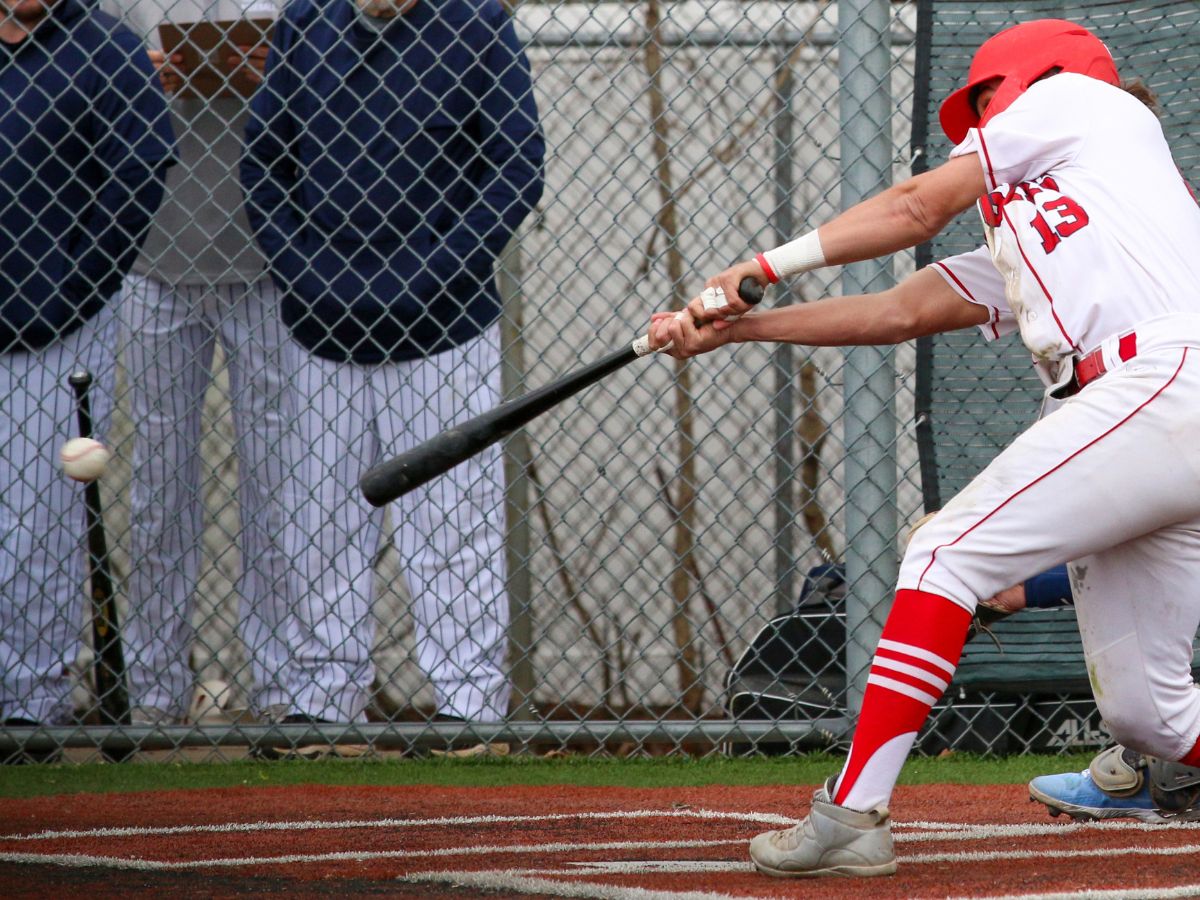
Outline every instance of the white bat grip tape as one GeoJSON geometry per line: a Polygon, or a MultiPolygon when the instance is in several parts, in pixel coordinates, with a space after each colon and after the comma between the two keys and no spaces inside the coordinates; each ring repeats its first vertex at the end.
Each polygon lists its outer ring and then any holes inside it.
{"type": "Polygon", "coordinates": [[[650,347],[649,335],[643,335],[632,341],[632,348],[636,354],[640,357],[648,355],[653,352],[650,347]]]}
{"type": "MultiPolygon", "coordinates": [[[[636,354],[640,357],[648,355],[653,352],[660,353],[669,349],[673,346],[673,342],[669,342],[656,350],[650,348],[648,335],[643,335],[633,341],[632,348],[636,354]]],[[[678,319],[686,315],[686,311],[680,310],[674,315],[678,319]]]]}

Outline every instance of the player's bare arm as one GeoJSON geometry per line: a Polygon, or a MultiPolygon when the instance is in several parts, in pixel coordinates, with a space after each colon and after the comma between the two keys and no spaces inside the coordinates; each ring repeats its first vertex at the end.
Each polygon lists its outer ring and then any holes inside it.
{"type": "Polygon", "coordinates": [[[737,295],[737,285],[748,275],[763,284],[816,268],[868,260],[913,247],[935,236],[957,215],[972,205],[986,188],[982,167],[976,157],[962,156],[951,160],[935,169],[909,179],[857,204],[818,229],[770,253],[783,253],[796,261],[794,267],[779,273],[767,270],[764,255],[741,262],[708,279],[705,286],[722,290],[728,304],[718,307],[708,306],[698,297],[689,302],[689,310],[696,321],[709,322],[742,315],[752,308],[737,295]]]}
{"type": "Polygon", "coordinates": [[[698,355],[729,343],[763,341],[822,346],[885,345],[985,323],[991,314],[987,308],[964,299],[933,269],[922,269],[892,288],[878,293],[829,298],[814,302],[752,312],[720,329],[711,324],[697,325],[691,317],[659,312],[652,317],[650,332],[652,346],[658,347],[672,341],[673,345],[667,352],[680,359],[698,355]]]}

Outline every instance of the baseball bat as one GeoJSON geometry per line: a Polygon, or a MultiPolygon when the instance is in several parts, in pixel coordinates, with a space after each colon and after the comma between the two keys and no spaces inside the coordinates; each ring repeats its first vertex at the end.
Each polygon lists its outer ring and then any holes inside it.
{"type": "MultiPolygon", "coordinates": [[[[360,487],[366,500],[374,506],[383,506],[431,480],[505,437],[551,408],[635,360],[652,352],[646,337],[642,336],[630,344],[578,369],[550,383],[504,403],[489,411],[441,433],[402,454],[371,467],[360,478],[360,487]]],[[[748,276],[739,283],[738,291],[741,298],[752,305],[761,302],[764,287],[748,276]]]]}
{"type": "MultiPolygon", "coordinates": [[[[106,724],[130,724],[130,716],[125,667],[115,595],[103,519],[98,480],[93,480],[84,486],[87,545],[92,605],[92,630],[95,659],[93,669],[101,720],[106,724]]],[[[79,370],[68,375],[68,382],[74,391],[80,437],[91,438],[93,429],[88,391],[93,379],[89,371],[79,370]]]]}

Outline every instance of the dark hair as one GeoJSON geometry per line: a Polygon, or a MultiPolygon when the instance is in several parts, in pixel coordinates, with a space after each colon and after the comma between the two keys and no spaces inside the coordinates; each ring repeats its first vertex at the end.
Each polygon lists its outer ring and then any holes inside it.
{"type": "Polygon", "coordinates": [[[1140,77],[1121,82],[1121,88],[1144,104],[1158,116],[1161,112],[1161,107],[1157,95],[1140,77]]]}

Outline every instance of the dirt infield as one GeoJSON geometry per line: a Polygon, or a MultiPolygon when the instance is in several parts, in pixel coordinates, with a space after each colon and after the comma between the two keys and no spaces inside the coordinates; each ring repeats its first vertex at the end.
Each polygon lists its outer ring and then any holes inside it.
{"type": "Polygon", "coordinates": [[[333,787],[245,788],[104,795],[84,794],[6,801],[0,807],[0,894],[7,897],[163,895],[222,897],[249,894],[427,897],[587,897],[635,900],[738,897],[905,898],[1051,896],[1104,897],[1192,896],[1200,893],[1200,824],[1163,827],[1126,822],[1082,826],[1051,819],[1016,786],[927,786],[900,788],[893,804],[900,871],[895,877],[871,880],[780,881],[759,876],[748,863],[744,845],[752,835],[805,812],[812,787],[722,787],[630,789],[563,787],[446,788],[438,787],[333,787]]]}

